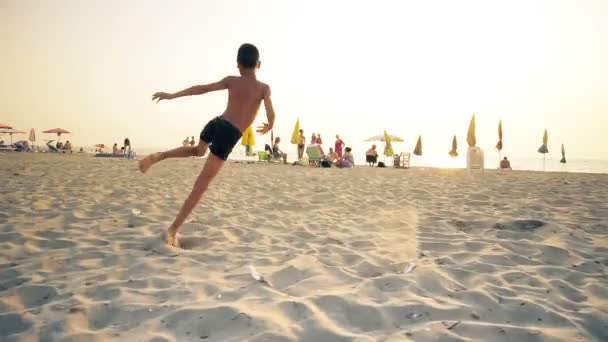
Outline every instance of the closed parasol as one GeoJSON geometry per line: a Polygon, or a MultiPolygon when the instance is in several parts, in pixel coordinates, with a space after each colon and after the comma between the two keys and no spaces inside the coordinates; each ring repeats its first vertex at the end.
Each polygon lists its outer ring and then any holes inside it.
{"type": "Polygon", "coordinates": [[[291,140],[290,142],[293,144],[298,145],[301,143],[300,138],[299,129],[300,131],[300,122],[298,118],[297,120],[292,133],[291,140]]]}
{"type": "Polygon", "coordinates": [[[36,137],[34,128],[33,127],[30,131],[29,135],[28,140],[33,143],[34,142],[36,141],[36,137]]]}
{"type": "Polygon", "coordinates": [[[566,164],[567,160],[566,162],[565,149],[564,144],[562,144],[561,149],[562,159],[561,157],[560,163],[565,164],[566,164]]]}
{"type": "Polygon", "coordinates": [[[543,143],[540,148],[539,146],[538,152],[542,154],[543,154],[543,170],[545,170],[546,154],[549,153],[548,146],[548,134],[547,129],[545,129],[543,137],[543,143]]]}
{"type": "Polygon", "coordinates": [[[421,136],[419,136],[414,150],[413,153],[413,154],[418,156],[422,156],[422,143],[421,136]]]}
{"type": "Polygon", "coordinates": [[[475,132],[476,126],[475,115],[474,113],[471,119],[467,134],[467,142],[470,148],[476,146],[476,137],[475,132]]]}
{"type": "Polygon", "coordinates": [[[457,149],[457,139],[455,134],[452,141],[452,148],[449,154],[452,157],[456,157],[458,156],[457,149]]]}
{"type": "Polygon", "coordinates": [[[498,130],[498,135],[499,139],[497,143],[496,148],[499,152],[499,164],[501,160],[501,153],[503,146],[503,137],[502,124],[502,120],[499,121],[498,130]]]}

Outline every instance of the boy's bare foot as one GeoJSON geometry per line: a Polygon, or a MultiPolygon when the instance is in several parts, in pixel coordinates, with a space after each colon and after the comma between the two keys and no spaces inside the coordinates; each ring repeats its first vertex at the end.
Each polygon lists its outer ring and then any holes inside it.
{"type": "Polygon", "coordinates": [[[154,153],[147,156],[138,162],[139,169],[142,173],[146,173],[149,168],[154,164],[160,160],[160,153],[154,153]]]}
{"type": "Polygon", "coordinates": [[[180,248],[179,239],[178,241],[177,234],[177,229],[170,227],[167,232],[167,244],[170,246],[177,247],[175,248],[180,248]]]}

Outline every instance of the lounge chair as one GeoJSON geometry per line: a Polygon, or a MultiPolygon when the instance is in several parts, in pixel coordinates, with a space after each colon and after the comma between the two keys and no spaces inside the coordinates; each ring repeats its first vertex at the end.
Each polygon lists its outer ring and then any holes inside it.
{"type": "Polygon", "coordinates": [[[14,145],[0,145],[0,152],[12,152],[16,151],[16,149],[14,145]]]}
{"type": "Polygon", "coordinates": [[[49,140],[46,145],[48,149],[49,152],[58,153],[60,152],[60,150],[56,148],[56,147],[52,145],[52,142],[55,140],[49,140]]]}
{"type": "Polygon", "coordinates": [[[484,162],[484,153],[482,149],[476,146],[468,148],[467,152],[467,169],[470,173],[473,170],[481,170],[482,173],[485,167],[484,162]]]}
{"type": "Polygon", "coordinates": [[[399,168],[408,169],[410,166],[411,154],[409,153],[403,152],[400,154],[395,154],[394,157],[394,166],[395,168],[399,168]]]}
{"type": "Polygon", "coordinates": [[[267,162],[271,161],[271,154],[270,154],[266,151],[258,151],[257,156],[258,154],[258,161],[261,162],[267,162]]]}
{"type": "Polygon", "coordinates": [[[306,153],[308,157],[309,163],[309,165],[317,167],[320,167],[320,164],[323,157],[321,153],[321,150],[316,146],[308,146],[306,150],[306,153]]]}
{"type": "Polygon", "coordinates": [[[371,164],[369,165],[373,166],[377,163],[378,157],[377,155],[366,155],[366,163],[371,164]]]}

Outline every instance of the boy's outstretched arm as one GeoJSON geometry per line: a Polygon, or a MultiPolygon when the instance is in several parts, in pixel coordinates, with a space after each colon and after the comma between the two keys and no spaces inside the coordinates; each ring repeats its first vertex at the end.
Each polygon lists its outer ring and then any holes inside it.
{"type": "Polygon", "coordinates": [[[223,90],[228,88],[228,83],[229,77],[225,77],[225,78],[217,82],[209,84],[203,85],[197,85],[180,91],[172,94],[163,92],[158,92],[153,95],[152,100],[156,100],[158,102],[161,100],[167,100],[174,99],[180,97],[186,96],[199,95],[214,91],[223,90]]]}
{"type": "Polygon", "coordinates": [[[258,128],[257,132],[261,134],[265,134],[273,129],[275,118],[275,114],[271,98],[271,91],[269,86],[265,86],[264,92],[263,99],[267,117],[268,123],[258,128]]]}

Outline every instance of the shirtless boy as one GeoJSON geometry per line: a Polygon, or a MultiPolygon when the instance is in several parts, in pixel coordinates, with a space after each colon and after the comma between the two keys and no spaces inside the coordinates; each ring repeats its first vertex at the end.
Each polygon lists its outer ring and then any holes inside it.
{"type": "Polygon", "coordinates": [[[270,87],[256,79],[256,71],[260,66],[258,49],[253,44],[244,44],[238,49],[237,60],[240,76],[228,76],[218,82],[205,85],[197,85],[175,93],[158,92],[153,95],[152,100],[169,100],[184,96],[199,95],[220,90],[228,89],[228,104],[224,113],[208,122],[201,132],[198,146],[183,146],[169,151],[151,154],[139,162],[139,169],[145,173],[153,164],[168,158],[182,158],[194,156],[204,156],[208,148],[211,152],[191,191],[167,233],[167,243],[172,246],[179,247],[177,236],[178,230],[200,200],[211,182],[218,173],[235,145],[241,137],[243,132],[252,124],[262,101],[265,106],[268,122],[257,129],[258,133],[265,134],[273,128],[275,116],[272,104],[270,87]]]}

